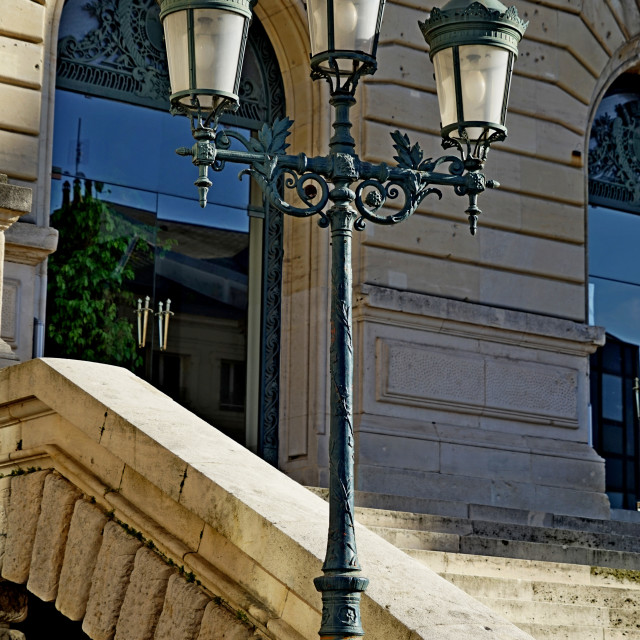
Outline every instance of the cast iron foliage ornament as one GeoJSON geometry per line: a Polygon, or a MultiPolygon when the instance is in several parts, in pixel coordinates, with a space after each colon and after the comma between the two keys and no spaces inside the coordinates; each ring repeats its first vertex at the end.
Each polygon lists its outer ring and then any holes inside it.
{"type": "Polygon", "coordinates": [[[590,201],[594,204],[640,212],[640,187],[637,180],[640,175],[640,101],[634,100],[615,105],[615,116],[605,113],[598,117],[593,123],[589,152],[589,183],[590,201]]]}
{"type": "MultiPolygon", "coordinates": [[[[176,150],[179,154],[191,158],[198,171],[197,186],[202,207],[206,206],[208,189],[212,186],[208,169],[218,173],[228,162],[248,164],[239,174],[252,176],[260,187],[269,206],[283,214],[305,218],[317,215],[319,226],[330,228],[332,258],[331,281],[330,348],[329,529],[323,575],[313,581],[322,595],[323,609],[320,635],[322,639],[341,640],[363,635],[359,603],[369,581],[361,575],[356,546],[354,514],[354,465],[352,299],[351,251],[353,230],[362,230],[367,223],[394,225],[408,218],[428,195],[442,196],[441,187],[450,186],[457,195],[468,197],[467,210],[471,233],[475,234],[478,216],[477,196],[487,188],[497,187],[498,183],[486,179],[482,172],[490,143],[507,135],[503,124],[486,126],[485,134],[472,144],[444,139],[445,147],[456,146],[460,156],[448,155],[435,159],[425,158],[420,146],[398,131],[392,133],[395,165],[368,163],[358,157],[351,131],[350,109],[355,103],[354,93],[360,76],[375,72],[375,58],[350,50],[345,57],[354,61],[351,72],[341,69],[337,61],[343,51],[329,50],[312,57],[312,78],[325,78],[330,84],[330,102],[334,115],[328,155],[313,157],[287,154],[292,121],[287,118],[279,118],[259,131],[257,138],[248,138],[237,132],[220,128],[219,120],[230,99],[205,112],[200,107],[195,86],[191,106],[179,105],[180,93],[175,94],[173,112],[190,118],[194,145],[176,150]],[[286,196],[293,192],[293,202],[286,196]]],[[[515,12],[500,11],[498,20],[508,22],[507,33],[519,30],[509,23],[515,12]]],[[[448,7],[469,4],[464,0],[451,0],[448,7]]],[[[486,5],[503,7],[497,0],[482,0],[486,5]]],[[[517,53],[509,48],[510,64],[517,53]]],[[[477,122],[464,122],[465,126],[479,127],[477,122]]],[[[506,110],[507,82],[504,100],[506,110]]],[[[476,11],[476,2],[469,9],[476,11]]],[[[498,48],[506,46],[492,42],[498,48]]],[[[519,22],[520,35],[524,28],[519,22]]]]}

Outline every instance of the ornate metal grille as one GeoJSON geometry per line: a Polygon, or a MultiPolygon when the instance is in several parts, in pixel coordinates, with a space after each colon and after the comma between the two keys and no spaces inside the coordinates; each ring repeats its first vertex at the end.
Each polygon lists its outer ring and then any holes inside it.
{"type": "Polygon", "coordinates": [[[591,204],[640,213],[640,101],[618,103],[615,108],[615,116],[605,113],[595,119],[592,129],[589,156],[589,200],[591,204]]]}

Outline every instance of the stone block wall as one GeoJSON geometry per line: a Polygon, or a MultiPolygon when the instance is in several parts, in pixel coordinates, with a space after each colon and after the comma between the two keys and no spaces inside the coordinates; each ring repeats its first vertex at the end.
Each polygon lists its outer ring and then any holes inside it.
{"type": "MultiPolygon", "coordinates": [[[[529,25],[515,65],[507,122],[509,137],[490,151],[485,174],[502,185],[481,195],[478,234],[471,237],[465,216],[466,200],[448,192],[427,198],[412,218],[392,228],[368,224],[362,233],[355,233],[354,266],[356,382],[357,489],[441,500],[525,509],[608,517],[603,463],[590,446],[588,357],[603,341],[602,331],[585,327],[588,253],[586,230],[587,156],[591,123],[601,95],[618,74],[639,66],[640,8],[635,0],[600,1],[584,0],[513,1],[529,25]]],[[[378,51],[378,72],[363,82],[354,130],[362,157],[373,162],[390,162],[394,154],[390,132],[396,128],[421,144],[427,158],[442,155],[433,69],[417,21],[425,19],[431,4],[387,2],[378,51]]],[[[311,407],[326,407],[327,359],[323,350],[326,330],[317,320],[327,316],[325,296],[310,309],[307,342],[319,355],[308,366],[310,381],[284,410],[281,466],[303,483],[327,486],[328,415],[311,407]],[[313,419],[301,424],[302,406],[313,419]]],[[[325,275],[326,264],[314,255],[308,273],[325,275]]],[[[302,374],[291,369],[287,373],[291,381],[302,374]]]]}
{"type": "Polygon", "coordinates": [[[45,318],[46,274],[46,257],[56,248],[57,232],[49,227],[49,196],[51,145],[53,135],[49,95],[52,67],[55,71],[55,61],[50,58],[50,32],[54,15],[55,3],[38,0],[8,0],[3,4],[0,20],[0,173],[7,175],[11,183],[33,189],[32,211],[7,232],[7,249],[4,276],[5,280],[2,325],[2,337],[12,348],[17,360],[26,360],[34,356],[34,342],[41,344],[45,318]]]}

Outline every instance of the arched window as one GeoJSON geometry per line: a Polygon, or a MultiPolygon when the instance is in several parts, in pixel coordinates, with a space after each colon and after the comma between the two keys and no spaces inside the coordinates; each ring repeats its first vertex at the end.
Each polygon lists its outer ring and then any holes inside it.
{"type": "MultiPolygon", "coordinates": [[[[135,277],[126,285],[144,310],[148,296],[151,313],[137,312],[135,304],[121,311],[129,316],[134,334],[146,332],[139,374],[218,428],[255,450],[272,463],[277,463],[278,397],[282,218],[262,208],[262,199],[246,178],[239,182],[236,167],[214,174],[213,181],[226,187],[212,190],[207,208],[199,208],[191,163],[173,153],[176,148],[191,144],[188,121],[168,115],[169,81],[156,0],[68,0],[62,13],[59,36],[53,163],[52,211],[88,193],[106,204],[115,223],[125,229],[131,241],[122,254],[118,268],[131,268],[135,277]]],[[[240,89],[241,109],[224,123],[251,133],[284,112],[284,91],[275,55],[261,25],[253,19],[240,89]]]]}
{"type": "Polygon", "coordinates": [[[605,460],[606,490],[613,508],[637,509],[640,498],[640,443],[638,435],[640,404],[638,385],[640,332],[640,271],[638,259],[640,248],[640,76],[628,72],[616,80],[600,103],[591,131],[589,157],[589,323],[606,327],[607,343],[591,358],[591,397],[594,447],[605,460]]]}

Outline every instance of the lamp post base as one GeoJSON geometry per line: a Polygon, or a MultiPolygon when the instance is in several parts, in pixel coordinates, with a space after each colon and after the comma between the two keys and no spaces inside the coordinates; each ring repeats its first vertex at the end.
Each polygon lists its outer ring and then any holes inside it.
{"type": "Polygon", "coordinates": [[[321,627],[319,633],[321,640],[345,640],[355,637],[360,637],[364,635],[360,617],[360,597],[367,587],[369,580],[363,577],[348,575],[325,575],[314,579],[315,588],[322,593],[323,606],[321,627]]]}

